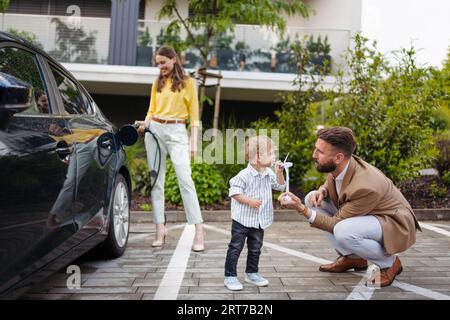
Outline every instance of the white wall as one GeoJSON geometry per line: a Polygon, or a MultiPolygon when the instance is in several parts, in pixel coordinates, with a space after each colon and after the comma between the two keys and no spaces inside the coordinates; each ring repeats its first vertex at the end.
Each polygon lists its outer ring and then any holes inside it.
{"type": "Polygon", "coordinates": [[[307,0],[306,2],[317,12],[306,20],[301,17],[287,17],[287,25],[291,26],[315,28],[338,29],[351,30],[352,32],[359,31],[361,27],[361,0],[307,0]]]}
{"type": "Polygon", "coordinates": [[[411,41],[418,52],[417,57],[419,63],[434,66],[441,67],[442,63],[446,56],[450,43],[450,1],[446,0],[429,0],[425,1],[417,0],[363,0],[362,13],[362,30],[363,34],[370,38],[378,40],[378,47],[381,52],[388,54],[393,62],[392,51],[398,50],[402,47],[409,48],[411,41]]]}

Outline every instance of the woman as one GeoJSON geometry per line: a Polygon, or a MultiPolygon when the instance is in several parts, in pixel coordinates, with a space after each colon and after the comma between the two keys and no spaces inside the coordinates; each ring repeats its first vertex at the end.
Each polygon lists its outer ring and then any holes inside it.
{"type": "MultiPolygon", "coordinates": [[[[197,252],[204,250],[202,225],[203,221],[195,187],[191,175],[190,159],[196,154],[199,120],[199,107],[195,80],[187,76],[174,49],[168,46],[163,46],[156,51],[155,61],[161,73],[152,85],[150,105],[145,121],[135,121],[139,125],[138,132],[143,133],[146,127],[150,128],[158,140],[161,150],[161,163],[158,177],[151,191],[153,214],[153,221],[156,225],[156,237],[152,247],[163,246],[167,232],[165,227],[164,204],[164,186],[166,167],[165,162],[168,154],[171,158],[176,173],[188,223],[195,224],[195,235],[192,249],[197,252]],[[185,125],[189,120],[191,133],[189,140],[185,125]]],[[[145,142],[149,169],[152,171],[157,150],[157,142],[148,132],[145,136],[145,142]]]]}

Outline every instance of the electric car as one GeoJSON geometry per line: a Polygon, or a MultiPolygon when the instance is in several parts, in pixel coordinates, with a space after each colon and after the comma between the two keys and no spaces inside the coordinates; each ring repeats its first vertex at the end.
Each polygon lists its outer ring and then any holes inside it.
{"type": "Polygon", "coordinates": [[[0,222],[0,299],[16,298],[32,285],[69,264],[74,260],[95,247],[105,256],[112,258],[121,256],[125,251],[128,239],[130,210],[130,173],[125,164],[124,144],[133,144],[138,135],[131,126],[119,130],[106,118],[85,89],[64,67],[44,52],[25,40],[7,33],[0,32],[0,222]]]}

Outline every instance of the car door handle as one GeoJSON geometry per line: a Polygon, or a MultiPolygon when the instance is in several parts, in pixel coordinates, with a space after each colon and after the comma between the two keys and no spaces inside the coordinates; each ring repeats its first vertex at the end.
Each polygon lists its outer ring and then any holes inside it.
{"type": "Polygon", "coordinates": [[[65,141],[59,141],[56,146],[55,151],[57,155],[62,161],[66,161],[68,160],[68,156],[73,153],[73,147],[68,145],[65,141]]]}
{"type": "Polygon", "coordinates": [[[71,147],[59,147],[61,148],[56,148],[56,152],[59,154],[71,154],[73,152],[73,148],[71,147]]]}

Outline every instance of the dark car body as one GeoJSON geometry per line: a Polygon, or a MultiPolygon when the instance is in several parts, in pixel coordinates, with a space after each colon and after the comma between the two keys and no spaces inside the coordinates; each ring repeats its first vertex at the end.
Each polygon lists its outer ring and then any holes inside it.
{"type": "Polygon", "coordinates": [[[130,196],[130,175],[125,163],[125,153],[115,126],[107,120],[83,86],[61,65],[44,52],[21,38],[0,32],[0,211],[0,299],[15,298],[35,283],[62,268],[89,250],[100,245],[110,257],[121,256],[127,245],[130,196]],[[26,94],[29,88],[28,104],[20,110],[13,107],[16,102],[18,106],[26,94]],[[114,205],[122,211],[117,214],[114,205]]]}

